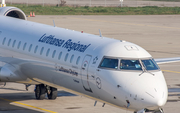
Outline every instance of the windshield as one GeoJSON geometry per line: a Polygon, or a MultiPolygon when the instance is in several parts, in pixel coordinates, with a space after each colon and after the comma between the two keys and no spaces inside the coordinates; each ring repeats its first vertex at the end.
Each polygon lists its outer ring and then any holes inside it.
{"type": "Polygon", "coordinates": [[[153,59],[146,59],[140,60],[142,59],[138,60],[124,60],[122,59],[120,63],[120,69],[127,70],[142,70],[142,66],[145,70],[149,71],[147,70],[158,70],[159,68],[156,63],[155,63],[153,59]]]}
{"type": "Polygon", "coordinates": [[[100,66],[101,67],[108,68],[117,69],[118,67],[118,59],[106,58],[104,58],[100,66]]]}
{"type": "Polygon", "coordinates": [[[140,64],[139,60],[121,60],[120,67],[120,69],[129,70],[142,70],[141,64],[140,64]]]}
{"type": "Polygon", "coordinates": [[[159,68],[155,61],[152,59],[129,59],[113,58],[103,58],[103,59],[100,64],[99,67],[102,68],[107,68],[119,70],[134,70],[145,71],[158,70],[159,68]]]}
{"type": "Polygon", "coordinates": [[[160,68],[155,64],[156,63],[152,61],[154,60],[148,59],[146,60],[142,60],[143,65],[146,69],[147,70],[158,70],[160,68]]]}

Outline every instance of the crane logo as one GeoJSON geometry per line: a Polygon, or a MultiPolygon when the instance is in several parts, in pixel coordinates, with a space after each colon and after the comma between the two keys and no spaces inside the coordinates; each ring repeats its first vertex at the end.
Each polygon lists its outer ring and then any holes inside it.
{"type": "Polygon", "coordinates": [[[98,76],[96,79],[96,84],[99,89],[101,89],[102,86],[101,81],[101,80],[98,76]]]}

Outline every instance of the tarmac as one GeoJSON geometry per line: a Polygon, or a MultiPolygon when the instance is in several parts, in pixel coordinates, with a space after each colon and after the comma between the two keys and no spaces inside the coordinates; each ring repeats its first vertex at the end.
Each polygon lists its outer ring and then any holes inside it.
{"type": "MultiPolygon", "coordinates": [[[[68,16],[64,15],[56,16],[39,16],[27,18],[30,21],[32,21],[46,24],[54,26],[52,21],[54,20],[56,27],[60,27],[64,28],[92,34],[99,35],[99,29],[101,30],[103,37],[108,37],[117,39],[121,40],[125,40],[136,44],[142,47],[148,51],[155,59],[159,58],[180,57],[180,25],[179,21],[180,19],[180,15],[132,15],[110,16],[112,15],[104,16],[95,16],[91,15],[87,16],[82,15],[76,16],[68,16]]],[[[28,91],[25,90],[25,85],[13,83],[6,83],[5,87],[2,82],[0,85],[0,113],[57,113],[133,113],[133,112],[114,107],[106,104],[105,107],[102,107],[103,103],[99,102],[94,108],[94,102],[96,101],[80,96],[76,95],[63,91],[60,88],[58,91],[58,98],[55,100],[47,100],[49,99],[41,100],[36,100],[34,92],[34,85],[30,86],[28,91]]],[[[169,64],[163,64],[159,65],[164,74],[167,84],[169,92],[168,100],[166,104],[163,108],[165,113],[179,113],[180,111],[180,63],[171,63],[169,64]]]]}

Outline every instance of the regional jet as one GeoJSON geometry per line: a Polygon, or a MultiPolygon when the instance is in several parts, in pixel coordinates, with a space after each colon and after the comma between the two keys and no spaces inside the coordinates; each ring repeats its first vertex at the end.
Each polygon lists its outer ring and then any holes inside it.
{"type": "Polygon", "coordinates": [[[156,63],[165,63],[169,62],[180,61],[180,58],[155,59],[143,48],[135,44],[121,40],[113,39],[105,37],[80,32],[32,22],[26,20],[26,16],[22,10],[14,7],[2,7],[0,10],[0,65],[0,82],[12,82],[36,85],[35,93],[36,99],[41,100],[45,98],[45,94],[47,94],[49,99],[56,99],[57,95],[57,88],[60,88],[69,92],[87,97],[95,100],[115,106],[124,109],[134,111],[134,113],[144,113],[148,111],[159,112],[163,113],[162,107],[166,103],[168,94],[166,82],[162,72],[156,63]]]}

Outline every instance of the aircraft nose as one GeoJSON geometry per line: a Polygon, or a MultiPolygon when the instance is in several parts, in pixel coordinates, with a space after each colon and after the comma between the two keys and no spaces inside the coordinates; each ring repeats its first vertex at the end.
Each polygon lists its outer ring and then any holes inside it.
{"type": "Polygon", "coordinates": [[[143,105],[145,105],[146,108],[149,109],[153,110],[161,107],[165,105],[167,100],[167,95],[166,90],[162,91],[164,90],[159,91],[161,90],[156,90],[159,92],[154,92],[152,91],[146,92],[146,96],[144,97],[144,101],[142,101],[143,105]]]}
{"type": "Polygon", "coordinates": [[[154,105],[160,107],[164,106],[167,100],[167,94],[165,89],[164,91],[160,91],[154,94],[155,96],[154,97],[154,101],[155,101],[154,105]]]}
{"type": "Polygon", "coordinates": [[[145,83],[147,83],[149,88],[146,88],[145,91],[146,92],[145,101],[147,102],[147,106],[161,107],[165,105],[167,100],[168,95],[167,86],[167,85],[165,81],[164,77],[162,73],[160,73],[156,74],[153,78],[154,78],[153,81],[154,79],[153,83],[152,83],[148,81],[145,83]]]}
{"type": "Polygon", "coordinates": [[[148,73],[144,73],[137,77],[139,78],[131,82],[132,84],[127,87],[127,89],[131,89],[132,93],[130,93],[130,99],[131,97],[130,103],[134,103],[132,105],[139,109],[146,108],[152,110],[154,110],[160,107],[164,106],[167,100],[168,93],[167,89],[167,85],[163,75],[161,71],[157,71],[159,72],[153,72],[153,75],[148,73]],[[137,106],[137,102],[142,105],[141,107],[137,106]]]}
{"type": "Polygon", "coordinates": [[[150,92],[146,92],[144,96],[143,94],[144,98],[143,97],[144,101],[142,102],[149,104],[149,105],[162,106],[164,105],[166,101],[166,96],[165,98],[163,93],[165,92],[162,93],[162,92],[157,93],[159,92],[152,92],[148,91],[150,92]]]}
{"type": "Polygon", "coordinates": [[[166,101],[165,102],[162,98],[161,100],[158,100],[157,103],[158,106],[161,107],[164,105],[165,105],[166,101]]]}
{"type": "Polygon", "coordinates": [[[148,73],[144,73],[140,75],[131,76],[131,78],[124,84],[127,84],[124,89],[127,93],[126,94],[126,100],[128,100],[130,104],[129,107],[129,108],[138,109],[140,110],[145,108],[151,110],[155,110],[159,108],[160,108],[166,104],[167,99],[168,95],[167,86],[165,79],[161,71],[155,71],[157,72],[148,73]]]}

